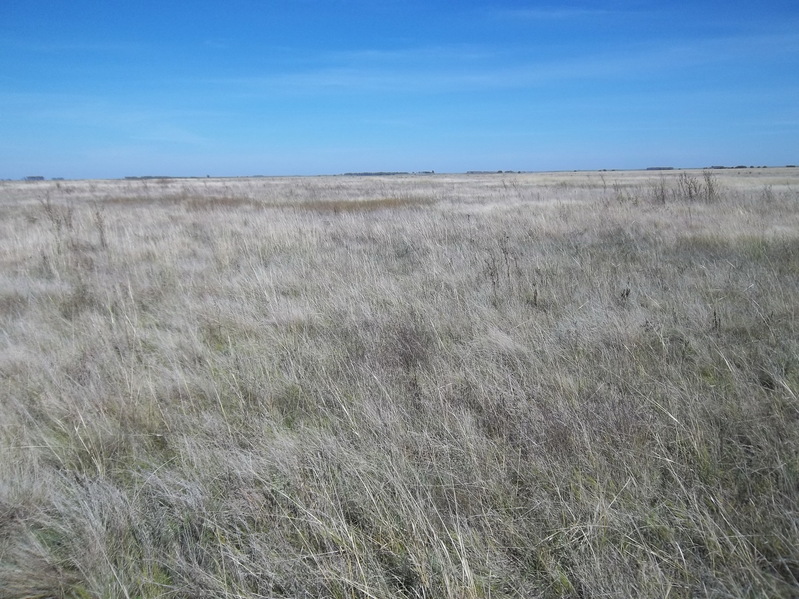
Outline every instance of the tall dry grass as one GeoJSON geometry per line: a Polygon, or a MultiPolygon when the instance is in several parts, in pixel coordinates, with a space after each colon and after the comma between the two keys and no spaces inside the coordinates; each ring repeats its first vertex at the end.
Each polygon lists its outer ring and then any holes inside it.
{"type": "Polygon", "coordinates": [[[799,595],[799,199],[795,171],[770,169],[716,173],[572,173],[532,175],[0,183],[0,597],[338,597],[793,597],[799,595]]]}

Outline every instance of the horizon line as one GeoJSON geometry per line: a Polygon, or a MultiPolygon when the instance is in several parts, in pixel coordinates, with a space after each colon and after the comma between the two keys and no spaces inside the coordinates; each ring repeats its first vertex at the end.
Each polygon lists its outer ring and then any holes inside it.
{"type": "Polygon", "coordinates": [[[654,166],[630,168],[560,169],[534,170],[487,170],[473,169],[462,171],[436,171],[432,170],[412,171],[360,171],[329,173],[301,174],[252,174],[230,175],[133,175],[114,177],[48,177],[40,175],[30,175],[18,178],[2,178],[0,181],[38,182],[67,181],[110,181],[176,179],[227,179],[337,177],[399,176],[406,175],[426,176],[445,175],[480,175],[503,174],[535,174],[581,172],[604,172],[649,171],[718,170],[797,168],[795,164],[783,165],[747,165],[673,166],[654,166]]]}

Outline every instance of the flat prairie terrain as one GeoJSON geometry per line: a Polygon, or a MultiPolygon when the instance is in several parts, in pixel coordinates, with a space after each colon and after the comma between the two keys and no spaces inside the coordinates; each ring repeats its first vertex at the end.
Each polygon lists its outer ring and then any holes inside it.
{"type": "Polygon", "coordinates": [[[0,182],[0,598],[400,598],[797,597],[799,585],[799,168],[695,171],[96,181],[0,182]]]}

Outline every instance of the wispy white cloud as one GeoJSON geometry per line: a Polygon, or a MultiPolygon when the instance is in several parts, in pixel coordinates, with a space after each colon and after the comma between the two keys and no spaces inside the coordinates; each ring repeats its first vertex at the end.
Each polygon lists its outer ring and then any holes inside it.
{"type": "Polygon", "coordinates": [[[327,53],[321,58],[325,61],[331,61],[364,64],[429,64],[446,63],[456,61],[478,61],[494,59],[498,56],[497,50],[485,44],[450,44],[448,45],[434,45],[389,49],[367,48],[356,50],[340,51],[327,53]]]}
{"type": "Polygon", "coordinates": [[[187,110],[177,107],[154,107],[141,100],[124,103],[86,95],[38,92],[34,93],[0,93],[0,112],[9,117],[8,126],[22,126],[38,130],[91,132],[102,137],[122,138],[137,142],[154,142],[195,146],[210,145],[210,140],[198,132],[197,122],[201,124],[220,116],[219,112],[204,110],[187,110]]]}
{"type": "Polygon", "coordinates": [[[210,140],[186,128],[182,127],[166,122],[160,123],[151,123],[146,127],[130,136],[131,140],[138,141],[155,142],[179,145],[202,146],[210,146],[210,140]]]}
{"type": "Polygon", "coordinates": [[[116,52],[133,53],[141,52],[147,47],[138,42],[120,41],[78,41],[72,40],[68,41],[32,39],[6,38],[0,38],[0,47],[8,51],[42,54],[87,53],[95,54],[116,52]]]}
{"type": "Polygon", "coordinates": [[[570,81],[613,80],[632,82],[651,78],[659,72],[708,67],[728,63],[751,64],[799,51],[799,34],[775,34],[771,35],[750,35],[702,40],[658,40],[619,45],[614,49],[566,58],[554,56],[540,58],[532,51],[519,56],[509,51],[482,47],[447,46],[386,51],[369,49],[325,55],[318,63],[330,65],[316,68],[298,68],[261,76],[216,79],[208,82],[211,86],[227,88],[232,94],[279,96],[290,94],[350,94],[369,93],[430,94],[518,89],[564,84],[570,81]]]}
{"type": "Polygon", "coordinates": [[[536,20],[561,20],[586,18],[609,15],[615,12],[611,10],[582,7],[540,7],[538,8],[508,9],[499,9],[493,10],[494,15],[505,18],[536,20]]]}
{"type": "Polygon", "coordinates": [[[222,38],[210,38],[203,41],[203,46],[215,50],[228,50],[231,46],[231,40],[222,38]]]}

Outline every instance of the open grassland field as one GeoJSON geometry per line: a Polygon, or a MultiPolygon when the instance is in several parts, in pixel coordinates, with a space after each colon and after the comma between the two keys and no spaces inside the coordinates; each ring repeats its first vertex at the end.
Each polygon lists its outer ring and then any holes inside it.
{"type": "Polygon", "coordinates": [[[756,170],[234,179],[0,182],[0,598],[274,598],[797,597],[799,586],[799,169],[756,170]]]}

